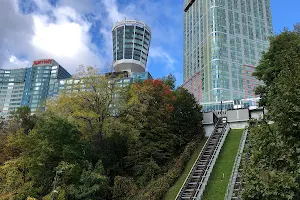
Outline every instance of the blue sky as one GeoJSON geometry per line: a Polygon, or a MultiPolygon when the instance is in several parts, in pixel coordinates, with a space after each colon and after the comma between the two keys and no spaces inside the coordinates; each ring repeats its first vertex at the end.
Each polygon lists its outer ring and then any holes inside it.
{"type": "Polygon", "coordinates": [[[284,1],[278,0],[271,0],[272,17],[273,21],[273,25],[275,33],[281,33],[279,32],[283,30],[284,27],[290,28],[288,29],[293,29],[293,25],[298,22],[300,22],[300,10],[299,12],[300,5],[300,1],[298,0],[288,0],[284,1]]]}
{"type": "MultiPolygon", "coordinates": [[[[152,37],[147,65],[147,69],[155,79],[172,73],[177,77],[177,85],[182,84],[183,52],[183,0],[63,0],[1,0],[0,5],[0,68],[8,68],[29,67],[33,60],[44,58],[53,58],[69,71],[74,74],[77,68],[80,64],[95,66],[102,69],[111,66],[112,60],[112,52],[111,29],[115,22],[126,19],[134,19],[143,21],[151,27],[152,31],[152,37]]],[[[299,10],[300,4],[300,0],[288,0],[284,2],[279,0],[271,0],[274,31],[278,33],[285,27],[292,28],[295,23],[300,20],[300,14],[299,10]]]]}

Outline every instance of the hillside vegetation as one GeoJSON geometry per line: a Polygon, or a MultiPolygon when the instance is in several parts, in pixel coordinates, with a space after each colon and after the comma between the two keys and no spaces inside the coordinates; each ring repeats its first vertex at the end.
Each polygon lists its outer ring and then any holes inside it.
{"type": "Polygon", "coordinates": [[[254,75],[266,84],[257,88],[256,92],[262,97],[261,104],[265,106],[268,112],[265,120],[259,121],[253,121],[250,130],[244,156],[246,161],[243,164],[243,178],[245,182],[242,198],[245,200],[252,200],[256,199],[265,200],[277,199],[284,200],[300,200],[300,108],[300,24],[296,24],[294,31],[285,30],[280,34],[271,38],[271,42],[269,51],[265,53],[254,75]],[[270,120],[273,121],[273,125],[266,122],[270,120]]]}
{"type": "Polygon", "coordinates": [[[74,92],[60,95],[56,100],[47,101],[47,111],[31,116],[29,107],[22,107],[13,113],[14,118],[8,127],[1,123],[0,160],[0,199],[10,199],[23,200],[27,198],[46,199],[52,199],[52,195],[57,199],[79,200],[112,199],[161,199],[181,173],[185,165],[203,137],[201,108],[196,102],[194,97],[182,88],[175,89],[175,78],[171,75],[162,79],[144,81],[133,84],[128,87],[119,87],[116,79],[108,79],[101,75],[96,69],[90,67],[80,72],[80,77],[84,77],[85,89],[74,86],[74,92]],[[53,193],[54,188],[58,193],[53,193]]]}

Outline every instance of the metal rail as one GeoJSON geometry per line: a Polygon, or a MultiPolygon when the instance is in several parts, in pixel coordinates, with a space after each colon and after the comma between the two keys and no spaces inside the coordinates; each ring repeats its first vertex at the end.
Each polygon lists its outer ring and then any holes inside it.
{"type": "Polygon", "coordinates": [[[176,198],[176,200],[193,199],[201,200],[202,196],[205,188],[207,184],[208,180],[221,149],[230,128],[227,123],[223,123],[220,117],[211,135],[205,144],[202,150],[194,164],[192,168],[176,198]]]}
{"type": "Polygon", "coordinates": [[[184,12],[187,12],[191,6],[192,6],[195,1],[196,0],[190,0],[190,1],[184,9],[184,12]]]}
{"type": "Polygon", "coordinates": [[[195,168],[196,165],[198,160],[200,160],[200,156],[201,157],[203,153],[205,148],[206,148],[208,142],[212,137],[214,132],[216,131],[217,127],[217,126],[221,121],[222,120],[218,119],[214,128],[214,130],[213,130],[211,135],[206,141],[200,152],[200,153],[194,163],[193,166],[189,172],[189,173],[184,182],[176,197],[176,199],[179,199],[180,194],[183,190],[184,187],[188,180],[188,179],[192,173],[194,168],[195,168]]]}
{"type": "Polygon", "coordinates": [[[248,133],[248,129],[246,127],[245,131],[244,131],[240,142],[238,154],[236,156],[234,165],[229,183],[228,184],[227,191],[224,200],[240,200],[240,199],[239,195],[242,188],[242,179],[240,171],[240,164],[241,162],[244,149],[248,133]]]}

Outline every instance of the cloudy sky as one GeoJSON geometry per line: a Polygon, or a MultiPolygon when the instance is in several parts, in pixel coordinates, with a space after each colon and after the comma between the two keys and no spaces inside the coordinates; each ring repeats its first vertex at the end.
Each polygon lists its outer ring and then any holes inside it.
{"type": "MultiPolygon", "coordinates": [[[[75,73],[77,68],[80,64],[95,66],[102,68],[109,66],[112,62],[112,50],[111,29],[114,23],[126,19],[135,19],[143,21],[152,28],[152,38],[147,66],[147,70],[156,78],[172,73],[176,76],[178,85],[182,83],[182,45],[183,13],[182,9],[183,0],[0,0],[0,68],[9,68],[30,67],[33,60],[44,58],[53,58],[71,73],[75,73]]],[[[277,33],[285,27],[291,28],[293,24],[300,20],[300,13],[298,9],[300,5],[300,0],[288,0],[284,3],[280,0],[271,0],[274,29],[277,33]]]]}

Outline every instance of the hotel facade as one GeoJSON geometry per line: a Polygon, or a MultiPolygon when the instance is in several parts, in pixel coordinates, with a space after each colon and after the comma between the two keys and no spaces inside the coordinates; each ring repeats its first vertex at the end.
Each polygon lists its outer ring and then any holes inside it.
{"type": "Polygon", "coordinates": [[[183,68],[184,80],[183,87],[190,91],[195,97],[200,104],[210,102],[214,103],[226,100],[246,99],[255,97],[253,90],[261,83],[252,76],[252,73],[258,64],[263,52],[268,50],[269,46],[269,42],[268,38],[273,35],[272,20],[270,6],[270,0],[184,0],[184,63],[183,68]]]}

